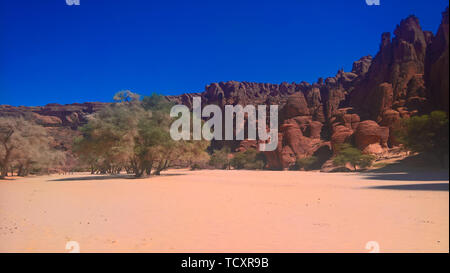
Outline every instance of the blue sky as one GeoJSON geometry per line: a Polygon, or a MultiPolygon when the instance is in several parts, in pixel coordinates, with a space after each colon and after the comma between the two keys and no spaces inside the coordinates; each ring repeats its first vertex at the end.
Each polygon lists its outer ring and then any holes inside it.
{"type": "Polygon", "coordinates": [[[65,0],[0,0],[0,104],[23,105],[44,105],[48,103],[65,103],[92,101],[110,101],[115,92],[126,89],[145,95],[154,92],[165,94],[177,94],[203,91],[205,85],[214,82],[231,80],[278,83],[307,81],[314,82],[319,77],[334,76],[338,69],[350,70],[353,61],[365,55],[377,53],[382,32],[392,32],[401,19],[413,14],[419,17],[423,29],[436,32],[441,19],[441,14],[449,1],[434,0],[420,1],[381,0],[381,6],[367,6],[364,0],[324,0],[268,1],[228,0],[184,1],[90,0],[80,0],[80,6],[67,6],[65,0]]]}

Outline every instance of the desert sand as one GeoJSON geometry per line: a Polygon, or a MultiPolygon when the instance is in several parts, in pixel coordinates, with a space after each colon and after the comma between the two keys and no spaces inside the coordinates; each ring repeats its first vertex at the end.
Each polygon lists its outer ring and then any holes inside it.
{"type": "Polygon", "coordinates": [[[125,176],[105,176],[80,173],[65,175],[38,176],[0,180],[0,252],[66,252],[66,242],[77,241],[81,252],[369,252],[365,245],[371,241],[377,242],[380,252],[449,252],[449,205],[448,174],[365,173],[347,173],[335,174],[315,172],[274,171],[170,170],[161,176],[135,180],[125,176]]]}

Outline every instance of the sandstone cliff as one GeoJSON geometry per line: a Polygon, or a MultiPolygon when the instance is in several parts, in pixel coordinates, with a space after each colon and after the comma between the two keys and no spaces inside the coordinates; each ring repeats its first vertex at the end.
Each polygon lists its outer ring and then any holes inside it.
{"type": "MultiPolygon", "coordinates": [[[[210,84],[200,93],[167,97],[172,101],[191,106],[193,96],[200,96],[204,104],[230,105],[265,104],[280,104],[279,121],[279,145],[276,151],[266,153],[269,168],[278,169],[287,168],[299,158],[315,155],[323,163],[330,158],[336,145],[346,142],[352,143],[366,153],[381,155],[397,144],[392,133],[396,122],[401,118],[428,112],[435,109],[442,109],[448,112],[449,89],[448,60],[448,8],[443,14],[442,21],[435,37],[431,31],[423,31],[416,16],[411,16],[401,21],[394,31],[394,37],[389,33],[382,33],[379,51],[374,57],[366,56],[355,62],[351,72],[338,71],[336,76],[324,79],[320,78],[316,83],[310,84],[306,82],[274,84],[230,81],[210,84]]],[[[240,142],[233,142],[230,146],[236,150],[244,150],[250,147],[257,147],[256,142],[247,140],[240,142]]],[[[214,146],[230,145],[230,143],[216,142],[214,146]]]]}

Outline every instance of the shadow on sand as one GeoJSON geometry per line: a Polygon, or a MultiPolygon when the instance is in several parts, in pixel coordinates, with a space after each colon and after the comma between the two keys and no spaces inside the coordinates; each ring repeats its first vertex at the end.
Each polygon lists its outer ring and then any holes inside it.
{"type": "Polygon", "coordinates": [[[370,189],[377,189],[396,190],[400,190],[421,191],[449,191],[449,184],[447,183],[432,183],[424,184],[420,183],[422,184],[416,184],[396,185],[391,185],[379,186],[367,187],[370,189]]]}
{"type": "Polygon", "coordinates": [[[135,177],[131,175],[92,175],[88,176],[79,176],[62,178],[58,179],[52,179],[47,181],[80,181],[97,180],[101,180],[120,179],[135,179],[135,177]]]}
{"type": "Polygon", "coordinates": [[[449,191],[449,174],[448,165],[446,169],[439,167],[439,162],[436,162],[432,157],[424,155],[415,155],[386,166],[379,169],[362,172],[363,178],[369,180],[392,181],[407,181],[416,182],[438,181],[442,183],[418,183],[414,184],[392,185],[371,186],[366,188],[373,189],[400,190],[443,191],[449,191]]]}
{"type": "Polygon", "coordinates": [[[365,171],[361,173],[365,179],[374,180],[410,181],[449,181],[449,174],[448,163],[446,168],[442,168],[439,163],[432,156],[419,154],[417,155],[408,157],[395,163],[390,164],[378,169],[365,171]]]}
{"type": "Polygon", "coordinates": [[[442,163],[436,160],[436,159],[433,155],[417,154],[419,155],[410,156],[391,164],[390,164],[378,169],[366,171],[366,173],[396,173],[403,172],[407,173],[411,172],[434,173],[447,173],[447,181],[449,168],[448,160],[447,158],[444,169],[441,165],[442,163]]]}
{"type": "Polygon", "coordinates": [[[47,180],[48,182],[52,182],[73,181],[94,181],[103,180],[124,179],[128,179],[137,180],[141,179],[157,177],[175,176],[186,175],[184,174],[162,174],[158,176],[155,175],[142,177],[136,177],[133,175],[128,175],[123,174],[119,175],[92,175],[88,176],[72,177],[56,179],[47,180]]]}
{"type": "Polygon", "coordinates": [[[391,173],[364,173],[364,179],[373,180],[382,180],[387,181],[385,180],[396,181],[449,181],[449,176],[448,172],[442,171],[435,171],[423,172],[419,171],[417,172],[391,173]]]}

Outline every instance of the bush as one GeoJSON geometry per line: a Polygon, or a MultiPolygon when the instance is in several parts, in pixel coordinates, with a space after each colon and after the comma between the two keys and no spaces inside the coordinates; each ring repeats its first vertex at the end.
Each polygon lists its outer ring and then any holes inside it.
{"type": "Polygon", "coordinates": [[[195,163],[191,165],[190,169],[193,170],[200,170],[205,168],[198,163],[195,163]]]}
{"type": "Polygon", "coordinates": [[[265,165],[265,157],[263,153],[259,152],[255,149],[249,149],[243,152],[236,153],[230,163],[233,168],[238,169],[263,169],[265,165]]]}
{"type": "Polygon", "coordinates": [[[48,173],[53,169],[60,169],[64,163],[66,159],[65,155],[60,151],[53,148],[51,144],[53,140],[47,133],[44,127],[33,122],[22,118],[10,117],[0,117],[0,178],[7,176],[10,171],[12,175],[15,171],[18,176],[25,176],[31,173],[48,173]]]}
{"type": "Polygon", "coordinates": [[[154,94],[149,97],[145,97],[142,102],[138,100],[138,96],[128,91],[124,91],[117,94],[114,98],[120,102],[106,107],[92,116],[86,125],[79,128],[81,136],[75,139],[74,151],[82,161],[88,163],[91,167],[91,172],[116,174],[124,169],[129,173],[134,173],[136,177],[151,175],[160,175],[161,171],[177,166],[190,166],[195,163],[199,164],[208,161],[209,157],[206,151],[209,141],[184,140],[176,141],[170,137],[170,125],[174,119],[169,114],[171,103],[161,95],[154,94]]]}
{"type": "Polygon", "coordinates": [[[230,159],[229,161],[228,156],[230,152],[229,148],[225,147],[221,148],[223,149],[218,150],[214,150],[211,156],[209,161],[209,165],[215,168],[221,169],[225,169],[229,168],[230,164],[230,159]]]}
{"type": "Polygon", "coordinates": [[[352,165],[356,171],[357,166],[364,168],[370,167],[375,159],[374,155],[368,155],[362,154],[360,150],[348,144],[343,144],[338,147],[337,156],[334,158],[333,163],[338,166],[343,166],[348,163],[352,165]]]}
{"type": "Polygon", "coordinates": [[[395,132],[399,142],[404,144],[406,148],[414,152],[432,154],[438,159],[443,167],[445,167],[445,159],[449,153],[449,122],[447,114],[442,111],[433,111],[428,115],[416,116],[402,120],[399,127],[395,132]]]}
{"type": "Polygon", "coordinates": [[[318,158],[315,156],[311,156],[309,157],[297,159],[295,163],[290,169],[293,170],[302,170],[302,169],[306,171],[316,169],[318,164],[318,158]]]}

